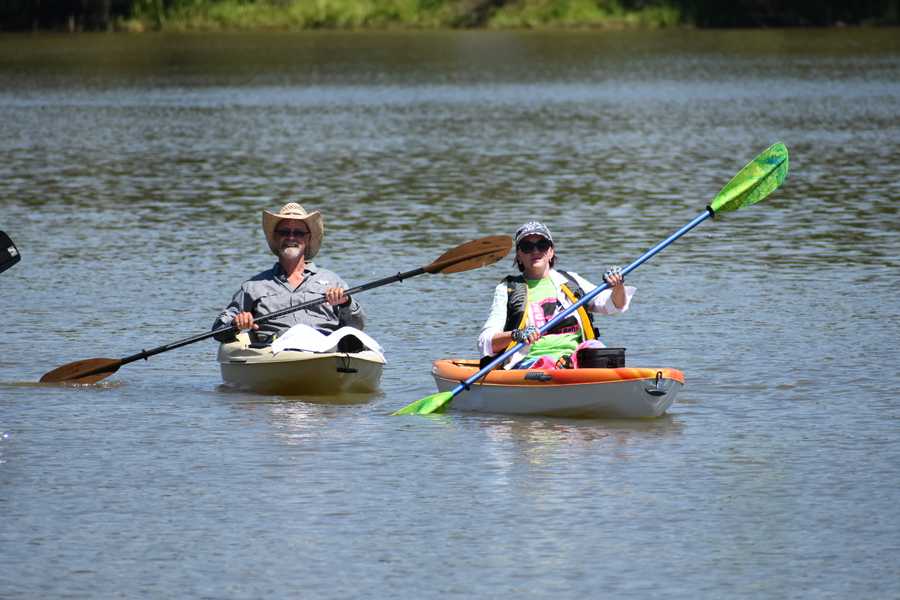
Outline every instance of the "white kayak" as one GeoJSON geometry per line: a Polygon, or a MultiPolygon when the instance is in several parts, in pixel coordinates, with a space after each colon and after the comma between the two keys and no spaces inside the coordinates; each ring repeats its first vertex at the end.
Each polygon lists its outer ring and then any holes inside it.
{"type": "Polygon", "coordinates": [[[326,336],[305,325],[299,325],[292,328],[269,346],[254,347],[246,333],[240,333],[234,342],[221,344],[217,355],[223,380],[229,386],[264,394],[329,396],[347,393],[370,393],[378,390],[385,360],[381,347],[370,337],[358,330],[346,327],[326,336]],[[339,344],[346,349],[352,347],[352,351],[338,351],[339,344]],[[345,338],[352,337],[352,344],[347,344],[345,338]]]}
{"type": "MultiPolygon", "coordinates": [[[[662,416],[673,402],[684,383],[684,374],[677,369],[620,367],[616,368],[557,369],[551,370],[493,370],[482,380],[459,393],[451,402],[449,408],[455,410],[508,414],[601,418],[650,418],[662,416]]],[[[449,391],[479,371],[478,361],[468,360],[444,359],[434,361],[432,372],[439,392],[449,391]]]]}

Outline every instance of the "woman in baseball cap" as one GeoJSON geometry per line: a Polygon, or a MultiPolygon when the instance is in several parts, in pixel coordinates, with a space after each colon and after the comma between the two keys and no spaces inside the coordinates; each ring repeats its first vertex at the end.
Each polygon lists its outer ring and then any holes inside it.
{"type": "Polygon", "coordinates": [[[624,278],[619,267],[612,267],[604,274],[604,279],[610,286],[564,321],[542,336],[539,329],[556,315],[576,302],[596,286],[574,272],[555,269],[557,255],[555,242],[549,228],[539,221],[528,221],[518,228],[514,234],[515,248],[515,262],[520,274],[506,277],[496,286],[490,314],[482,328],[479,338],[479,347],[484,361],[520,342],[527,344],[510,358],[503,368],[553,368],[558,364],[568,364],[567,359],[574,355],[579,346],[587,345],[602,346],[590,313],[609,315],[626,312],[636,288],[624,285],[624,278]]]}

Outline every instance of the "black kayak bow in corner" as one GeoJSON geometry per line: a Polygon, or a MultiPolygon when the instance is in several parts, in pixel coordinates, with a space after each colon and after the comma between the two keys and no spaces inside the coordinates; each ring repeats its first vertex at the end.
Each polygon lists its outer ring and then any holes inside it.
{"type": "Polygon", "coordinates": [[[0,273],[10,268],[21,260],[21,255],[13,242],[5,232],[0,231],[0,273]]]}

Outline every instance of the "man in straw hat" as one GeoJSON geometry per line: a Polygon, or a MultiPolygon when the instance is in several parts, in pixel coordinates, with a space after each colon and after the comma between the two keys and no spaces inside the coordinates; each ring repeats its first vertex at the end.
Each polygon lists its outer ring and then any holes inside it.
{"type": "MultiPolygon", "coordinates": [[[[360,305],[343,292],[348,287],[339,276],[310,262],[320,248],[324,234],[323,218],[317,210],[309,213],[300,205],[292,202],[283,206],[278,213],[263,210],[262,226],[270,249],[279,258],[273,267],[244,282],[229,304],[214,322],[213,329],[234,325],[244,330],[252,330],[256,341],[270,343],[274,337],[294,325],[302,323],[319,329],[331,331],[345,325],[363,330],[365,314],[360,305]],[[254,318],[325,296],[326,303],[289,313],[276,319],[265,321],[261,324],[254,323],[254,318]]],[[[233,341],[233,334],[220,334],[215,338],[221,342],[233,341]]]]}

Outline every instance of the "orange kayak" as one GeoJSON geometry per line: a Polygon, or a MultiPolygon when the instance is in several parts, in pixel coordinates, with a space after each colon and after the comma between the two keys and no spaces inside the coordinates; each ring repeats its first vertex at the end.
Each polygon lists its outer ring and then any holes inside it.
{"type": "MultiPolygon", "coordinates": [[[[454,410],[510,414],[603,418],[651,418],[661,416],[671,405],[684,383],[684,374],[677,369],[623,367],[547,370],[492,370],[480,381],[456,396],[449,407],[454,410]]],[[[449,391],[479,370],[478,361],[459,359],[434,360],[432,372],[439,391],[449,391]]]]}

